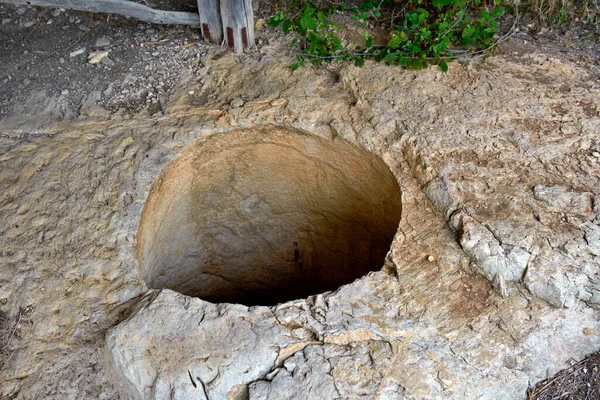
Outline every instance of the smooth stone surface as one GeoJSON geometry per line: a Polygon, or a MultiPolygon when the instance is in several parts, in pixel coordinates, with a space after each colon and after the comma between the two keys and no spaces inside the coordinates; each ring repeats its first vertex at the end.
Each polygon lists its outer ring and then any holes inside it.
{"type": "Polygon", "coordinates": [[[144,208],[138,234],[138,259],[142,276],[149,288],[169,288],[184,294],[216,302],[242,303],[248,305],[269,305],[335,289],[381,267],[397,230],[401,214],[401,193],[396,179],[382,160],[365,150],[340,139],[327,140],[292,129],[274,126],[269,128],[240,130],[194,143],[186,148],[178,158],[167,166],[156,179],[144,208]]]}

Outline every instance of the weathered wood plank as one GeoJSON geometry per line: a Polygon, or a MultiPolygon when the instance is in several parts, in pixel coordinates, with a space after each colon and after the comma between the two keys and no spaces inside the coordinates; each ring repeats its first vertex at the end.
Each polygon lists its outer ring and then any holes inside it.
{"type": "Polygon", "coordinates": [[[117,14],[132,17],[147,22],[157,24],[179,24],[196,26],[200,26],[200,19],[197,13],[179,12],[156,10],[140,4],[129,1],[119,0],[0,0],[1,3],[20,5],[31,5],[70,9],[92,12],[117,14]]]}
{"type": "Polygon", "coordinates": [[[254,24],[252,4],[252,0],[221,0],[220,10],[223,27],[223,31],[229,47],[233,48],[235,53],[240,53],[247,48],[254,46],[254,24]]]}
{"type": "Polygon", "coordinates": [[[223,30],[221,22],[220,5],[218,0],[197,0],[201,27],[202,36],[206,40],[214,43],[221,44],[223,37],[223,30]]]}

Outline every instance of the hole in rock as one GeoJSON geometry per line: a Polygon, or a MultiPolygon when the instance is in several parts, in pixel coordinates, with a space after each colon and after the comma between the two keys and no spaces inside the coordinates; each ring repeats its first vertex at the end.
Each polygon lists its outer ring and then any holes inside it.
{"type": "Polygon", "coordinates": [[[336,289],[382,266],[398,226],[401,214],[401,195],[397,181],[383,161],[369,152],[342,140],[327,140],[287,128],[239,131],[218,135],[189,145],[178,158],[167,165],[153,184],[144,209],[138,235],[138,259],[143,279],[149,288],[166,288],[214,302],[227,302],[251,305],[270,305],[336,289]]]}

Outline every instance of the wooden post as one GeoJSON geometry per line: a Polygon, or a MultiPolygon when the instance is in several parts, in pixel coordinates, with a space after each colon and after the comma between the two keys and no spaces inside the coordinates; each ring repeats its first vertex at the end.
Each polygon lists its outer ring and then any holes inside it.
{"type": "Polygon", "coordinates": [[[218,44],[221,44],[223,40],[223,30],[221,22],[221,14],[219,0],[197,0],[200,20],[200,25],[202,37],[207,41],[218,44]]]}
{"type": "Polygon", "coordinates": [[[206,40],[220,45],[224,39],[228,46],[233,49],[235,53],[240,53],[254,45],[254,24],[252,4],[252,0],[198,0],[199,15],[185,12],[174,12],[158,10],[130,1],[120,0],[0,0],[0,3],[54,7],[59,7],[94,12],[110,13],[133,17],[150,23],[165,24],[183,24],[200,26],[202,37],[206,40]]]}
{"type": "Polygon", "coordinates": [[[254,45],[254,24],[252,4],[252,0],[220,0],[220,10],[223,29],[223,34],[229,47],[233,49],[235,53],[240,53],[244,50],[254,45]]]}
{"type": "Polygon", "coordinates": [[[29,5],[72,9],[90,12],[109,13],[132,17],[149,23],[162,24],[182,24],[198,26],[199,22],[198,14],[192,13],[156,10],[133,1],[115,0],[0,0],[0,3],[4,3],[18,5],[29,5]]]}

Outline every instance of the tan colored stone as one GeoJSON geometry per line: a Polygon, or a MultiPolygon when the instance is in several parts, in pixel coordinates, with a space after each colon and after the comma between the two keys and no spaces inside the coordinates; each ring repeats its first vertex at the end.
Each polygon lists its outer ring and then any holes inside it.
{"type": "Polygon", "coordinates": [[[335,289],[381,266],[392,242],[401,214],[401,193],[395,178],[384,163],[368,152],[343,140],[329,141],[289,129],[271,127],[263,130],[249,129],[217,136],[192,144],[158,176],[146,203],[138,235],[138,258],[142,275],[149,287],[174,289],[182,293],[215,301],[269,304],[335,289]]]}

